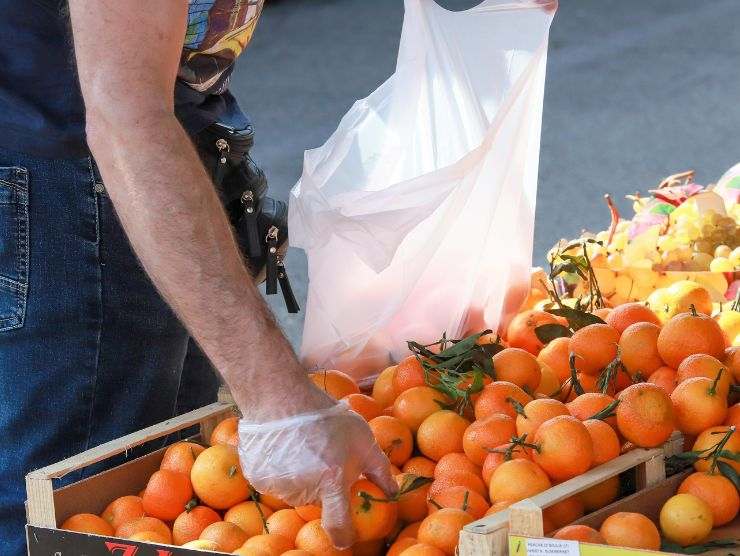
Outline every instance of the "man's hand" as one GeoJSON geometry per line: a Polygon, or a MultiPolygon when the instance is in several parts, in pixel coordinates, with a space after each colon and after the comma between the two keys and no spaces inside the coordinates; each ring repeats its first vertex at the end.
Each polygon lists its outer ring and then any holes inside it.
{"type": "Polygon", "coordinates": [[[243,420],[239,423],[240,444],[239,449],[241,463],[244,473],[258,490],[275,494],[293,506],[319,502],[322,507],[322,524],[338,548],[347,548],[354,543],[354,534],[347,492],[361,473],[382,488],[389,497],[397,491],[397,485],[389,471],[388,459],[379,448],[363,419],[343,404],[339,404],[319,412],[291,417],[270,423],[265,423],[243,420]]]}
{"type": "Polygon", "coordinates": [[[241,259],[231,229],[214,188],[189,139],[174,115],[174,89],[187,21],[188,0],[69,0],[77,66],[86,109],[88,143],[98,164],[108,192],[132,246],[150,277],[226,380],[247,422],[262,423],[279,437],[292,432],[278,421],[304,414],[327,415],[302,426],[301,448],[288,458],[272,459],[278,444],[259,443],[254,434],[245,433],[240,450],[243,456],[274,460],[270,493],[292,499],[296,484],[324,500],[327,523],[339,543],[352,537],[346,521],[346,487],[360,471],[368,471],[382,483],[389,483],[387,461],[380,461],[367,426],[342,410],[310,382],[268,310],[241,259]]]}

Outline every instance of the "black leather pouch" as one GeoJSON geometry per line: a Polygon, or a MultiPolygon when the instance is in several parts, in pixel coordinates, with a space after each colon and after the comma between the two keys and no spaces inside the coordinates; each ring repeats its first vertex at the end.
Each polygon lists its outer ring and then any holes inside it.
{"type": "Polygon", "coordinates": [[[257,283],[266,282],[266,294],[271,295],[276,294],[279,287],[284,298],[288,312],[295,313],[300,311],[285,268],[284,257],[288,244],[287,204],[266,195],[268,187],[266,176],[249,155],[254,142],[254,128],[250,125],[242,129],[236,129],[220,123],[213,123],[193,138],[200,157],[211,176],[234,229],[239,246],[257,283]]]}

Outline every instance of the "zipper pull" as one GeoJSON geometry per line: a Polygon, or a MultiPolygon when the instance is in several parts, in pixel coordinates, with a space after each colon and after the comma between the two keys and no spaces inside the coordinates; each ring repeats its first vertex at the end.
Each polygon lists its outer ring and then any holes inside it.
{"type": "Polygon", "coordinates": [[[293,314],[300,312],[300,307],[296,299],[289,280],[284,263],[282,258],[278,258],[278,280],[288,313],[293,314]]]}
{"type": "Polygon", "coordinates": [[[226,172],[227,164],[227,157],[230,149],[229,143],[223,138],[219,138],[215,144],[218,151],[218,158],[214,175],[214,181],[219,187],[222,183],[226,172]]]}
{"type": "Polygon", "coordinates": [[[257,213],[255,203],[254,193],[250,190],[245,190],[241,196],[241,201],[243,209],[244,226],[246,227],[247,251],[248,257],[255,258],[261,256],[261,250],[258,225],[257,213]]]}
{"type": "Polygon", "coordinates": [[[266,242],[268,248],[266,264],[266,294],[269,295],[277,294],[278,278],[278,228],[274,226],[271,226],[268,231],[266,238],[266,242]]]}

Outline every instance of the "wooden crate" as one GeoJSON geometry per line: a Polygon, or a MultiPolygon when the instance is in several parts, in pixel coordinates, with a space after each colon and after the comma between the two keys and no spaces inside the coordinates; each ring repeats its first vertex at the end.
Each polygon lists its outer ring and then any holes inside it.
{"type": "MultiPolygon", "coordinates": [[[[611,504],[578,520],[574,524],[588,525],[598,530],[605,519],[614,513],[623,511],[643,513],[657,524],[660,511],[665,501],[676,493],[678,486],[692,471],[686,471],[611,504]]],[[[527,556],[528,539],[541,539],[542,519],[541,509],[531,501],[527,500],[511,506],[509,552],[521,556],[527,556]]],[[[580,556],[633,556],[645,554],[670,554],[665,552],[632,549],[585,543],[576,543],[580,556]]],[[[736,518],[733,522],[712,531],[709,540],[726,539],[730,538],[740,540],[740,518],[736,518]]],[[[725,548],[704,552],[703,556],[726,556],[730,553],[736,553],[737,549],[725,548]]],[[[567,549],[567,541],[560,548],[564,553],[567,549]]]]}
{"type": "Polygon", "coordinates": [[[184,549],[177,547],[64,531],[56,527],[68,517],[81,512],[100,514],[111,501],[120,496],[136,493],[143,489],[152,473],[157,470],[163,456],[164,448],[67,486],[55,489],[54,481],[74,472],[114,457],[136,447],[197,425],[200,430],[194,440],[206,441],[217,423],[234,414],[234,405],[224,402],[219,402],[169,420],[104,444],[60,462],[32,472],[26,476],[27,499],[27,523],[26,530],[29,556],[38,556],[83,554],[87,556],[99,556],[115,554],[121,556],[197,556],[208,552],[184,549]]]}
{"type": "Polygon", "coordinates": [[[527,519],[533,520],[527,528],[531,536],[543,537],[542,510],[617,475],[632,469],[636,469],[636,488],[638,492],[651,488],[664,482],[666,478],[665,467],[665,457],[682,451],[683,439],[680,434],[674,434],[663,447],[652,449],[635,449],[581,475],[559,484],[528,500],[525,506],[520,504],[467,525],[460,534],[458,549],[458,556],[504,556],[508,553],[510,524],[515,524],[524,518],[517,508],[526,507],[530,511],[525,514],[527,519]]]}

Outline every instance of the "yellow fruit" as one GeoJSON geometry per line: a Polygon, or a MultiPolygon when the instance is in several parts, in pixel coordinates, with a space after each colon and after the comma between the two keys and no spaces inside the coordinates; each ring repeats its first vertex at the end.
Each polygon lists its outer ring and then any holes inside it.
{"type": "Polygon", "coordinates": [[[734,341],[740,334],[740,312],[731,310],[725,310],[720,313],[716,319],[725,336],[726,342],[729,345],[733,345],[734,341]]]}
{"type": "Polygon", "coordinates": [[[734,272],[734,266],[731,260],[725,257],[717,257],[710,262],[709,270],[712,272],[734,272]]]}
{"type": "Polygon", "coordinates": [[[654,291],[647,297],[646,302],[648,306],[656,315],[661,322],[664,323],[670,318],[670,306],[667,288],[659,288],[654,291]]]}
{"type": "Polygon", "coordinates": [[[693,304],[697,312],[711,315],[712,311],[712,300],[709,291],[701,285],[695,282],[688,280],[682,280],[671,285],[666,292],[669,306],[668,317],[669,318],[677,314],[690,311],[690,306],[693,304]]]}
{"type": "Polygon", "coordinates": [[[675,495],[666,501],[660,513],[660,525],[664,535],[670,541],[686,546],[701,543],[708,537],[713,527],[713,516],[711,508],[702,500],[693,494],[684,493],[675,495]]]}

